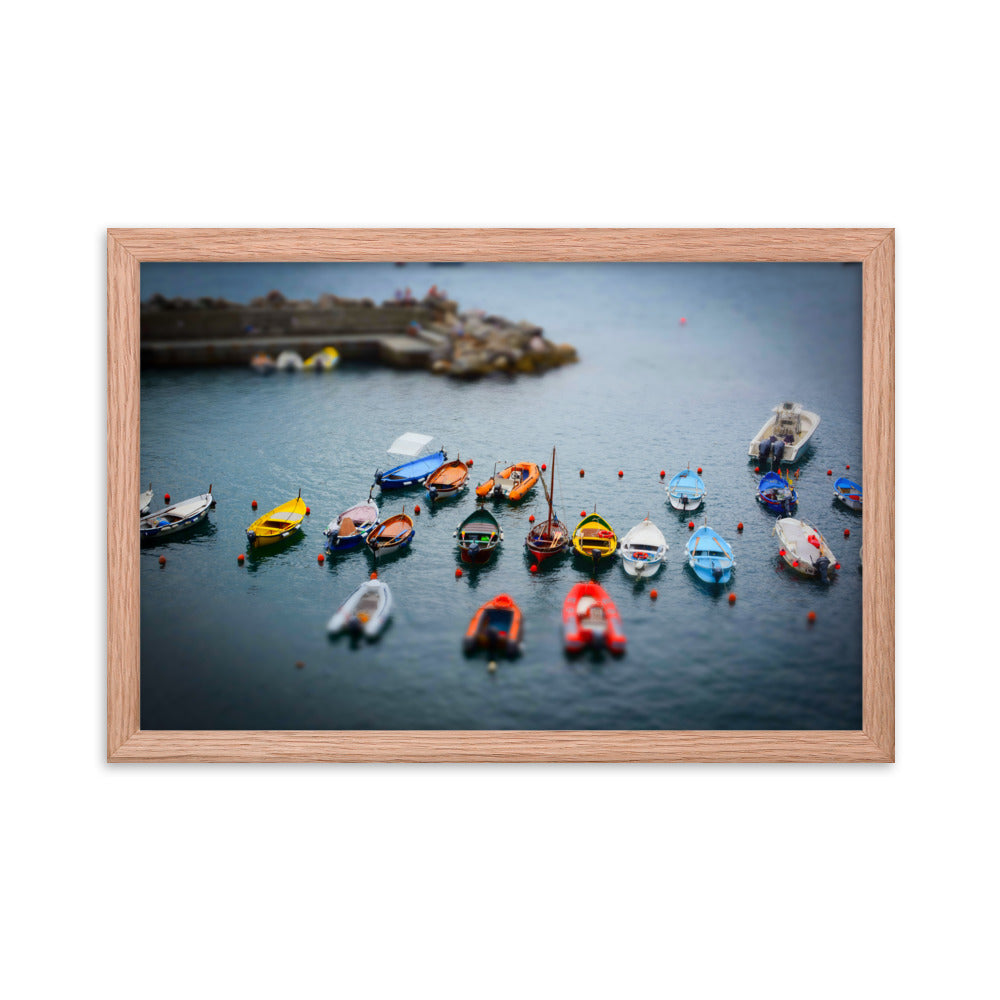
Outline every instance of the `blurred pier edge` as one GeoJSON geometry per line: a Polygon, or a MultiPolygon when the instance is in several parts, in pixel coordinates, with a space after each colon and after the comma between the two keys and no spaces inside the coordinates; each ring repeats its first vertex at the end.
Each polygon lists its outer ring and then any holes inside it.
{"type": "Polygon", "coordinates": [[[205,297],[192,300],[154,295],[140,306],[140,362],[142,368],[195,367],[218,365],[245,366],[258,351],[276,355],[284,350],[294,350],[304,358],[329,345],[337,348],[344,362],[360,362],[402,368],[422,368],[456,377],[474,378],[494,372],[536,373],[577,360],[575,349],[568,344],[556,345],[546,339],[541,328],[526,321],[515,322],[478,312],[461,313],[456,302],[442,297],[387,301],[378,306],[370,299],[346,299],[327,293],[314,300],[288,300],[278,291],[243,304],[205,297]]]}

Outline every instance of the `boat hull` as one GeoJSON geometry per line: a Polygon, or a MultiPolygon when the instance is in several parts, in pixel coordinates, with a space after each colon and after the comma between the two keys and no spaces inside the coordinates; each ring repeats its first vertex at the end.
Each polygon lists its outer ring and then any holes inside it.
{"type": "Polygon", "coordinates": [[[214,503],[214,499],[210,493],[179,502],[140,519],[140,544],[152,544],[166,537],[171,537],[194,527],[206,518],[209,510],[214,503]]]}
{"type": "Polygon", "coordinates": [[[347,631],[361,634],[370,639],[375,639],[388,622],[392,608],[392,598],[388,585],[381,581],[364,581],[329,619],[327,630],[332,635],[347,631]]]}
{"type": "Polygon", "coordinates": [[[385,472],[377,471],[375,475],[375,482],[383,491],[397,489],[401,489],[423,484],[427,477],[444,463],[447,457],[445,452],[441,451],[432,455],[413,460],[393,468],[385,472]]]}
{"type": "Polygon", "coordinates": [[[510,657],[517,656],[521,652],[522,630],[522,614],[515,602],[506,594],[499,594],[495,598],[481,606],[472,617],[463,640],[463,650],[468,655],[480,648],[503,652],[510,657]]]}
{"type": "Polygon", "coordinates": [[[570,653],[578,653],[589,647],[605,648],[616,655],[625,651],[627,641],[623,630],[620,616],[614,603],[603,588],[592,581],[578,584],[571,588],[564,600],[562,615],[564,649],[570,653]]]}

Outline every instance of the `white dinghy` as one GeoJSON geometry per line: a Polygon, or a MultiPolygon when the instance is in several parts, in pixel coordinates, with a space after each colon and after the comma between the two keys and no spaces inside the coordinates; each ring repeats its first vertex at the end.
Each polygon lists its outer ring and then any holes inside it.
{"type": "Polygon", "coordinates": [[[806,576],[818,576],[824,583],[829,582],[829,571],[840,567],[821,533],[807,522],[793,518],[778,519],[772,532],[777,535],[781,546],[779,554],[794,571],[806,576]]]}
{"type": "Polygon", "coordinates": [[[815,413],[805,410],[800,403],[784,402],[773,409],[774,416],[769,419],[750,443],[748,456],[765,462],[769,458],[772,464],[793,463],[799,459],[820,422],[820,417],[815,413]]]}
{"type": "Polygon", "coordinates": [[[148,490],[139,494],[139,511],[140,517],[149,513],[153,493],[151,484],[150,482],[148,490]]]}
{"type": "Polygon", "coordinates": [[[627,574],[634,577],[651,577],[658,571],[665,557],[669,547],[660,529],[647,518],[629,530],[621,541],[619,551],[622,558],[622,565],[627,574]]]}
{"type": "Polygon", "coordinates": [[[140,519],[140,542],[149,543],[190,528],[201,522],[215,502],[211,492],[211,484],[207,493],[171,505],[140,519]]]}
{"type": "Polygon", "coordinates": [[[276,361],[277,370],[282,371],[302,371],[304,366],[304,362],[301,356],[296,352],[292,350],[284,350],[278,354],[276,361]]]}
{"type": "Polygon", "coordinates": [[[334,613],[327,625],[327,629],[330,634],[338,634],[346,630],[364,635],[370,639],[375,638],[386,624],[391,614],[392,602],[391,592],[387,584],[377,579],[364,581],[334,613]]]}

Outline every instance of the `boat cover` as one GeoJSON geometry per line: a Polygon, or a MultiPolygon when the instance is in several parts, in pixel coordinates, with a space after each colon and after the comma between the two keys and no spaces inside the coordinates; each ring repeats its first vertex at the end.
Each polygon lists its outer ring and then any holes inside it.
{"type": "Polygon", "coordinates": [[[407,432],[396,439],[388,449],[388,453],[413,457],[417,456],[422,449],[433,440],[432,436],[411,432],[407,432]]]}

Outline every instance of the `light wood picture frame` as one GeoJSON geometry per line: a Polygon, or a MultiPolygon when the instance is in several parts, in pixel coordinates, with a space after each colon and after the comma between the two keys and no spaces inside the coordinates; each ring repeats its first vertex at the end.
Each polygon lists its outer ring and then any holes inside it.
{"type": "Polygon", "coordinates": [[[893,762],[894,750],[894,410],[894,230],[884,229],[109,229],[107,235],[108,326],[107,503],[108,518],[107,691],[107,760],[115,762],[893,762]],[[842,731],[341,731],[143,731],[140,726],[139,550],[133,501],[140,490],[139,445],[140,264],[155,261],[391,261],[515,261],[860,262],[863,266],[863,430],[866,548],[862,603],[862,728],[842,731]]]}

